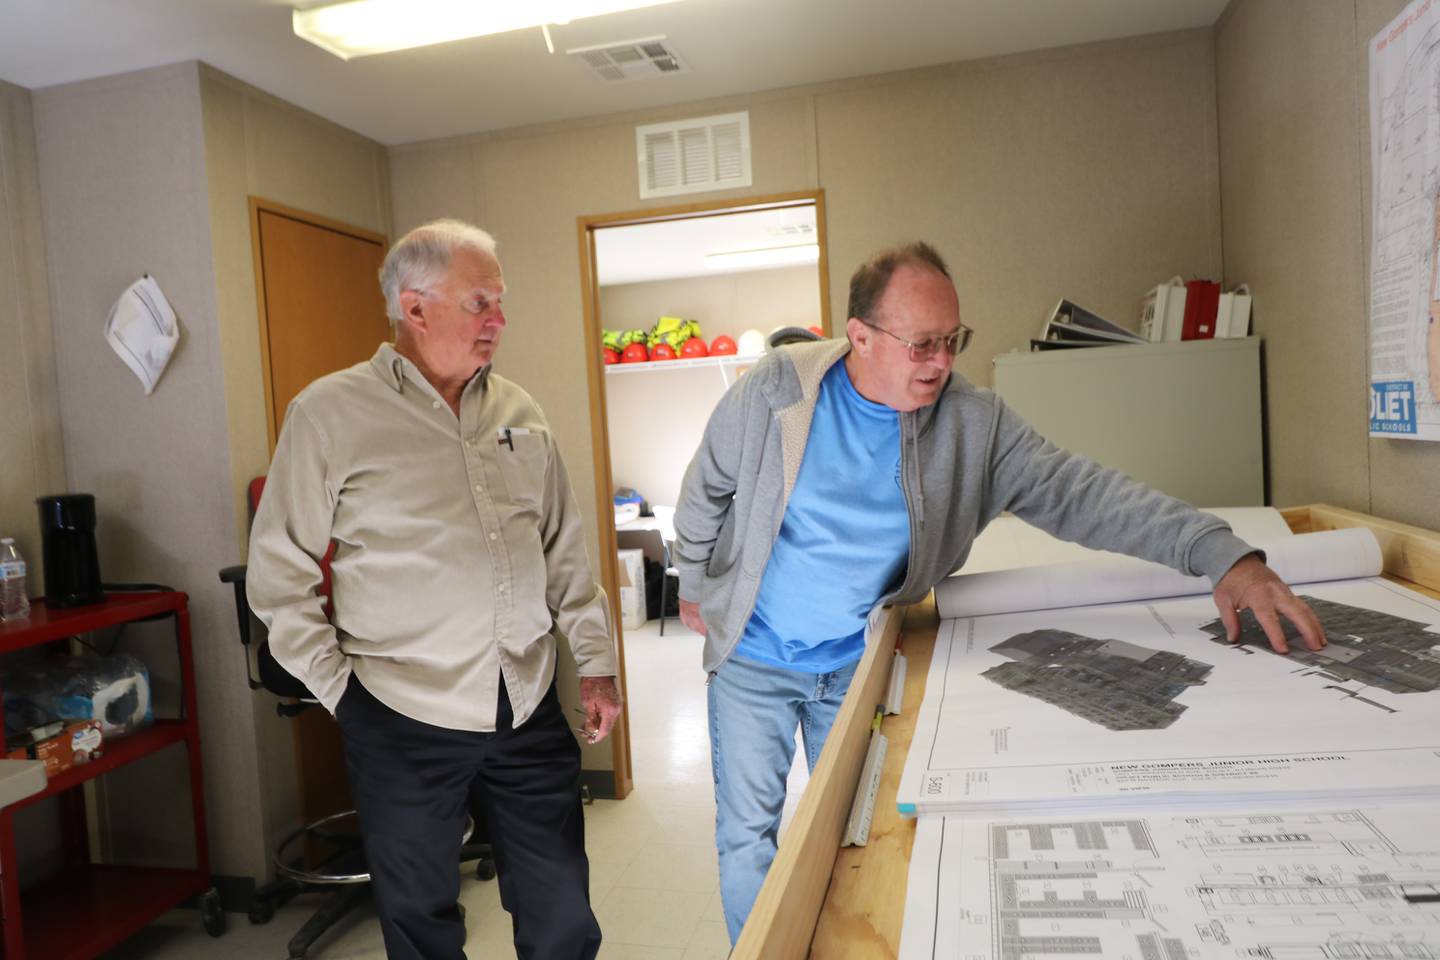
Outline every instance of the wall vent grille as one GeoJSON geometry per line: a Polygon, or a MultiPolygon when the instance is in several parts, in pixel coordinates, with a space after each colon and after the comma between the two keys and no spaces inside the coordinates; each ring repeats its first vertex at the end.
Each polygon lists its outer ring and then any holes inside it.
{"type": "Polygon", "coordinates": [[[750,139],[748,111],[637,127],[636,136],[640,197],[647,198],[752,186],[750,139]]]}

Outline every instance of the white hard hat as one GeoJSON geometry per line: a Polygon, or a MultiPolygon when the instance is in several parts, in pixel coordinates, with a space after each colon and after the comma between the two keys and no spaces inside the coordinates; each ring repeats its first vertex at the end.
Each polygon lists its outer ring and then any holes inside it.
{"type": "Polygon", "coordinates": [[[765,352],[765,336],[757,329],[752,328],[743,332],[739,338],[737,345],[737,351],[740,356],[759,356],[765,352]]]}

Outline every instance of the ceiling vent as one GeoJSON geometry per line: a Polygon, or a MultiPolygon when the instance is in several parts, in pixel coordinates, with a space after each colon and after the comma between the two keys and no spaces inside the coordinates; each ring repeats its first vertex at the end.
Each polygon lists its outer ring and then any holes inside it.
{"type": "Polygon", "coordinates": [[[569,49],[565,53],[578,57],[601,78],[607,81],[625,81],[652,78],[689,72],[688,68],[662,35],[628,41],[569,49]]]}
{"type": "Polygon", "coordinates": [[[752,182],[748,112],[736,113],[641,126],[636,128],[640,197],[649,198],[750,186],[752,182]]]}

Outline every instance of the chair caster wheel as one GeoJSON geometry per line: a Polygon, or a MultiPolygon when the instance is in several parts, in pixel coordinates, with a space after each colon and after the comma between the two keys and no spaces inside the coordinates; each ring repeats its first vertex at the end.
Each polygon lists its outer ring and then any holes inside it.
{"type": "Polygon", "coordinates": [[[262,925],[271,921],[275,913],[275,904],[270,898],[257,898],[251,904],[248,916],[252,925],[262,925]]]}
{"type": "Polygon", "coordinates": [[[482,859],[476,863],[475,876],[478,880],[486,881],[494,879],[497,873],[495,864],[492,860],[482,859]]]}
{"type": "Polygon", "coordinates": [[[227,918],[217,890],[213,888],[201,896],[199,905],[204,929],[212,937],[219,937],[227,930],[227,918]]]}

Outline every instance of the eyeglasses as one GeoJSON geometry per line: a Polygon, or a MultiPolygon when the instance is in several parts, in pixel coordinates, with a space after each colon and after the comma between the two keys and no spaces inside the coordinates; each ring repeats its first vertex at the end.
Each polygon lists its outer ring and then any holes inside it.
{"type": "Polygon", "coordinates": [[[489,299],[482,296],[469,296],[458,299],[449,297],[437,290],[416,288],[417,292],[429,298],[449,300],[465,312],[475,316],[482,315],[493,306],[498,306],[501,302],[501,298],[489,299]]]}
{"type": "Polygon", "coordinates": [[[956,332],[945,336],[930,338],[917,342],[913,342],[892,333],[876,324],[862,319],[862,323],[877,330],[906,345],[910,360],[917,363],[926,361],[934,357],[943,347],[952,358],[965,350],[973,333],[973,329],[962,324],[956,332]]]}

